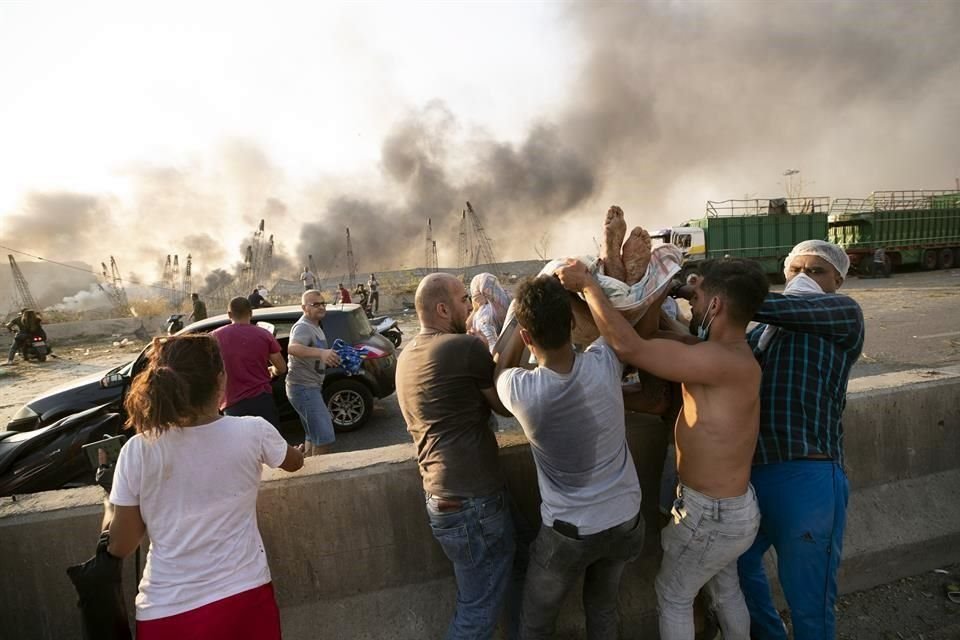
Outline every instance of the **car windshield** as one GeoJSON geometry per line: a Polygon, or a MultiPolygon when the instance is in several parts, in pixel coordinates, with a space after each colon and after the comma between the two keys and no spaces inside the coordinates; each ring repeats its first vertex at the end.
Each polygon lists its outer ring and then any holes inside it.
{"type": "Polygon", "coordinates": [[[321,326],[330,341],[336,338],[341,338],[348,342],[355,342],[370,337],[374,332],[362,310],[358,308],[353,310],[333,313],[328,313],[321,322],[321,326]]]}

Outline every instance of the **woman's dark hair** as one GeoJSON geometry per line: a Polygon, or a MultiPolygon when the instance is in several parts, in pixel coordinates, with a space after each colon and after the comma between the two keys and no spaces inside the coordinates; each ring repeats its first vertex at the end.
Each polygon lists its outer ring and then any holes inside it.
{"type": "Polygon", "coordinates": [[[194,335],[153,339],[147,367],[136,376],[124,402],[124,406],[128,416],[127,426],[135,429],[138,433],[151,432],[159,434],[172,427],[188,425],[208,407],[219,389],[218,376],[224,369],[219,347],[216,339],[208,335],[194,335]]]}
{"type": "Polygon", "coordinates": [[[519,325],[530,333],[532,340],[540,347],[546,349],[555,349],[571,344],[572,323],[573,319],[569,293],[565,290],[556,277],[544,275],[520,284],[515,296],[514,307],[519,325]]]}
{"type": "Polygon", "coordinates": [[[21,321],[23,326],[23,330],[29,332],[34,333],[39,332],[40,326],[39,318],[34,310],[27,309],[22,312],[21,317],[21,321]]]}

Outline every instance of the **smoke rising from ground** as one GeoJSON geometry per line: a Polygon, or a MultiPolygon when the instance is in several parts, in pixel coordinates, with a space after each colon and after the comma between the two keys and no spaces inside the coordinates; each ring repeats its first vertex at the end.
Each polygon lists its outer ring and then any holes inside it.
{"type": "Polygon", "coordinates": [[[544,111],[518,140],[502,140],[474,128],[438,100],[409,108],[398,104],[396,124],[381,143],[379,173],[360,186],[349,176],[317,178],[315,183],[294,183],[254,141],[226,140],[212,158],[175,167],[132,167],[126,172],[132,186],[131,202],[99,194],[33,193],[0,225],[0,243],[51,257],[81,258],[96,263],[115,252],[122,269],[145,273],[167,253],[193,254],[195,279],[207,292],[236,276],[245,241],[261,218],[277,239],[277,277],[295,278],[308,253],[332,277],[346,272],[345,227],[350,227],[359,273],[423,264],[425,220],[432,218],[442,266],[454,264],[460,210],[469,199],[483,219],[500,260],[532,257],[534,240],[550,229],[553,254],[590,252],[607,205],[621,204],[631,225],[663,226],[701,215],[705,199],[784,196],[783,170],[800,168],[805,195],[863,196],[875,189],[949,188],[958,170],[960,91],[960,3],[732,3],[570,3],[564,14],[580,39],[569,48],[584,55],[569,62],[567,100],[544,111]]]}

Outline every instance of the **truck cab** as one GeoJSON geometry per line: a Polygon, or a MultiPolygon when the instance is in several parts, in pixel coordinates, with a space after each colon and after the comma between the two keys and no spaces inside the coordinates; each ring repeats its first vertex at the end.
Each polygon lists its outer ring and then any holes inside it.
{"type": "Polygon", "coordinates": [[[659,230],[650,235],[654,246],[665,244],[671,244],[681,249],[683,254],[683,267],[706,259],[706,244],[704,230],[698,227],[684,226],[678,226],[659,230]]]}

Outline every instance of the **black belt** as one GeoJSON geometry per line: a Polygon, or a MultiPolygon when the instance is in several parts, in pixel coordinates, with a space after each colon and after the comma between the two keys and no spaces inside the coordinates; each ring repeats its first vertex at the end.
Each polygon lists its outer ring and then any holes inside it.
{"type": "Polygon", "coordinates": [[[571,539],[583,541],[588,541],[597,539],[615,534],[633,530],[638,524],[641,515],[639,511],[636,516],[627,521],[603,531],[591,534],[580,535],[577,526],[561,520],[555,520],[552,527],[558,534],[571,539]]]}

